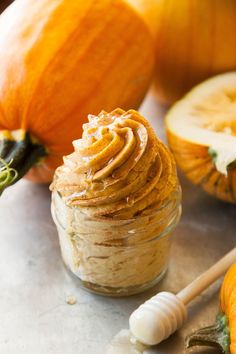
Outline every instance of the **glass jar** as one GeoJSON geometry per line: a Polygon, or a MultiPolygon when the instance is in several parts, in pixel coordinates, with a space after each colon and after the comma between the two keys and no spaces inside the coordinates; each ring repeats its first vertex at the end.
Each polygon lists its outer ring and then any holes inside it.
{"type": "Polygon", "coordinates": [[[139,216],[129,220],[121,220],[106,218],[92,219],[83,213],[79,208],[66,205],[58,192],[52,192],[52,216],[57,227],[62,255],[65,265],[79,280],[82,287],[92,292],[104,295],[115,296],[126,296],[138,293],[148,289],[158,283],[167,270],[172,232],[178,223],[181,213],[181,191],[179,185],[177,188],[159,208],[150,214],[139,216]]]}

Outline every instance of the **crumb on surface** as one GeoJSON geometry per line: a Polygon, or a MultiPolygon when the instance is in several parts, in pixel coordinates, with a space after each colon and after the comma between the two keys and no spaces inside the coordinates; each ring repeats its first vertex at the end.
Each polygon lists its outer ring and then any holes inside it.
{"type": "Polygon", "coordinates": [[[75,296],[70,295],[66,297],[66,303],[70,305],[72,305],[76,304],[77,300],[76,300],[75,296]]]}

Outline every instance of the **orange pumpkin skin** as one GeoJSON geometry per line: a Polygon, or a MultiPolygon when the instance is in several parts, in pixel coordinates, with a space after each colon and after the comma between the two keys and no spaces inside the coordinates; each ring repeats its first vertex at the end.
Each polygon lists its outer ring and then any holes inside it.
{"type": "Polygon", "coordinates": [[[156,58],[154,78],[154,82],[158,99],[163,102],[168,103],[172,103],[179,99],[194,86],[209,77],[222,73],[236,69],[236,56],[235,33],[236,11],[236,2],[233,0],[206,0],[202,1],[196,0],[129,0],[140,12],[152,30],[155,40],[155,50],[156,58]]]}
{"type": "Polygon", "coordinates": [[[236,19],[236,2],[233,0],[227,0],[223,1],[215,0],[196,1],[182,0],[178,2],[174,0],[162,0],[157,2],[161,8],[155,10],[157,15],[156,50],[155,81],[156,92],[159,98],[162,102],[172,103],[179,99],[194,86],[206,79],[217,74],[236,69],[235,23],[236,19]]]}
{"type": "Polygon", "coordinates": [[[228,271],[224,279],[221,289],[220,300],[221,298],[221,309],[223,313],[225,313],[228,319],[230,331],[230,353],[232,354],[236,354],[236,262],[228,271]]]}
{"type": "Polygon", "coordinates": [[[62,156],[69,154],[72,150],[72,141],[80,136],[82,123],[86,121],[88,113],[97,114],[103,109],[110,111],[119,106],[126,110],[130,108],[138,108],[149,86],[152,74],[153,64],[153,44],[148,28],[135,10],[124,1],[120,0],[42,0],[38,1],[26,0],[16,0],[0,17],[0,129],[14,130],[23,129],[27,131],[41,143],[47,150],[48,156],[40,161],[38,165],[32,168],[28,174],[28,178],[37,182],[49,182],[56,168],[62,161],[62,156]]]}
{"type": "Polygon", "coordinates": [[[191,182],[202,187],[207,193],[223,201],[224,201],[236,204],[236,170],[235,166],[229,169],[227,176],[218,172],[211,156],[210,156],[208,151],[209,147],[186,141],[177,136],[167,129],[167,137],[168,143],[177,163],[177,164],[191,182]]]}

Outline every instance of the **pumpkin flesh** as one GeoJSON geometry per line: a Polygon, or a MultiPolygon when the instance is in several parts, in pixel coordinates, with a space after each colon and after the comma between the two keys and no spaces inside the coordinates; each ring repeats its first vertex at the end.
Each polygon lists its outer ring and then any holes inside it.
{"type": "Polygon", "coordinates": [[[166,118],[167,136],[169,144],[179,166],[190,180],[195,184],[198,184],[208,193],[222,200],[236,204],[236,170],[235,166],[236,152],[236,73],[229,73],[211,79],[199,85],[181,100],[175,104],[168,113],[166,118]]]}

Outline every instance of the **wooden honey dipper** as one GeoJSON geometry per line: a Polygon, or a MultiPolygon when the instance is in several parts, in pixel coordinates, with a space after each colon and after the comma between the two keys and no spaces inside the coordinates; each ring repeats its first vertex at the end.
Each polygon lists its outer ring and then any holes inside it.
{"type": "Polygon", "coordinates": [[[227,254],[225,256],[176,295],[169,292],[161,292],[148,300],[132,313],[129,320],[130,330],[133,336],[140,342],[149,346],[158,344],[164,340],[181,327],[187,318],[187,310],[186,306],[197,296],[201,293],[227,271],[227,270],[236,260],[236,248],[235,248],[227,254]]]}

